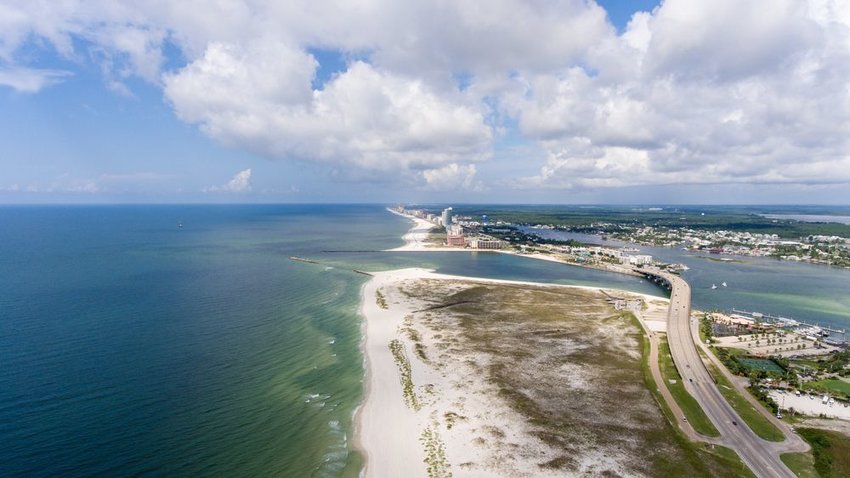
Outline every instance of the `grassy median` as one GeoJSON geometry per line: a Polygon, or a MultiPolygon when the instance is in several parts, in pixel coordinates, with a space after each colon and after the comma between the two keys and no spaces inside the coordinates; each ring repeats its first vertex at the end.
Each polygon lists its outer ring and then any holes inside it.
{"type": "Polygon", "coordinates": [[[659,358],[661,373],[666,382],[666,386],[678,404],[696,432],[709,437],[716,437],[720,436],[719,431],[715,428],[694,397],[687,392],[681,377],[673,362],[666,337],[660,338],[659,358]]]}
{"type": "Polygon", "coordinates": [[[752,429],[754,433],[763,439],[770,441],[783,441],[785,437],[783,433],[775,426],[750,403],[742,396],[738,392],[714,364],[708,363],[709,370],[721,393],[740,416],[743,421],[752,429]]]}

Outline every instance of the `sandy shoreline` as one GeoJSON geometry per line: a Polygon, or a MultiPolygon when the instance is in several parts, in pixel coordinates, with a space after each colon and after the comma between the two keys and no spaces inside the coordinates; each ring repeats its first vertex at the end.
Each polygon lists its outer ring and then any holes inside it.
{"type": "Polygon", "coordinates": [[[387,207],[388,211],[394,214],[408,219],[414,222],[413,227],[401,238],[405,241],[405,245],[389,250],[394,251],[415,251],[426,250],[425,242],[431,229],[435,228],[436,225],[426,220],[409,215],[400,213],[387,207]]]}
{"type": "MultiPolygon", "coordinates": [[[[647,301],[667,301],[656,296],[613,289],[601,289],[596,287],[468,277],[440,274],[420,267],[373,273],[373,277],[362,286],[359,313],[363,318],[362,330],[363,340],[361,345],[364,359],[364,400],[354,413],[354,444],[363,455],[365,465],[360,476],[373,477],[398,476],[429,476],[423,463],[427,458],[423,443],[423,430],[429,430],[434,420],[435,409],[428,414],[428,405],[422,410],[415,410],[405,398],[398,357],[391,350],[389,344],[402,336],[406,317],[413,313],[420,304],[399,293],[399,284],[421,280],[462,281],[467,283],[503,284],[550,288],[567,288],[598,291],[603,290],[611,295],[639,297],[647,301]]],[[[474,252],[468,249],[441,247],[426,247],[424,242],[434,225],[427,221],[389,210],[414,222],[412,227],[403,237],[406,244],[391,251],[439,251],[474,252]]],[[[447,378],[434,376],[435,372],[413,357],[412,350],[403,350],[414,384],[445,383],[447,378]]],[[[571,265],[552,257],[541,254],[519,254],[509,251],[482,251],[508,254],[571,265]]],[[[469,451],[456,437],[445,445],[452,455],[459,448],[469,451]]],[[[472,415],[486,414],[487,402],[482,402],[477,405],[482,410],[472,411],[472,415]]],[[[476,455],[472,457],[476,461],[481,457],[476,455]]],[[[463,401],[467,397],[455,397],[463,401]]],[[[663,322],[658,328],[663,329],[663,322]]]]}
{"type": "MultiPolygon", "coordinates": [[[[402,336],[406,317],[416,311],[417,303],[400,293],[398,288],[400,284],[419,280],[462,281],[466,283],[504,284],[563,289],[602,290],[620,296],[635,296],[654,301],[663,300],[657,297],[612,289],[594,287],[479,278],[439,274],[421,267],[374,273],[371,279],[362,287],[360,313],[364,319],[362,348],[366,373],[364,380],[364,401],[355,414],[355,444],[364,456],[364,467],[361,476],[374,477],[397,476],[428,476],[424,465],[420,466],[426,458],[422,439],[423,431],[432,426],[434,411],[426,404],[422,410],[414,410],[405,399],[405,393],[400,376],[399,365],[388,344],[402,336]],[[381,306],[378,292],[385,302],[386,308],[381,306]]],[[[444,384],[447,378],[435,376],[434,372],[414,357],[411,350],[404,350],[412,372],[413,382],[417,384],[444,384]]],[[[459,449],[468,454],[470,448],[456,438],[446,441],[446,448],[450,454],[457,453],[459,449]]],[[[477,404],[466,402],[467,414],[471,416],[486,414],[488,405],[484,402],[477,404]]]]}

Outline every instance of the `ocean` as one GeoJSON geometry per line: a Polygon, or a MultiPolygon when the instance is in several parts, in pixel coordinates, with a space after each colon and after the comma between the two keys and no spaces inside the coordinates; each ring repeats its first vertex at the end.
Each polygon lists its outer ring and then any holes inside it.
{"type": "MultiPolygon", "coordinates": [[[[379,252],[399,245],[410,223],[376,205],[136,205],[132,206],[0,206],[0,476],[356,476],[363,462],[352,445],[352,415],[362,397],[361,320],[357,313],[360,288],[367,278],[351,269],[371,271],[402,267],[430,267],[444,273],[619,288],[662,295],[660,289],[636,278],[493,253],[413,253],[379,252]],[[289,256],[309,257],[319,264],[290,261],[289,256]]],[[[821,286],[836,272],[822,267],[800,276],[792,294],[798,307],[844,321],[846,295],[821,286]]],[[[746,283],[735,286],[766,302],[758,282],[776,274],[772,268],[747,270],[746,283]]]]}

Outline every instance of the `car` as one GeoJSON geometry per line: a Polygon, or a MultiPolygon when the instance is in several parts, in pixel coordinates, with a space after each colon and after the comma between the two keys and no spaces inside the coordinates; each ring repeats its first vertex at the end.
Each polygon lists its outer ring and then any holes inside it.
{"type": "Polygon", "coordinates": [[[687,417],[683,417],[683,421],[687,422],[687,420],[688,422],[687,417]]]}
{"type": "Polygon", "coordinates": [[[737,426],[737,422],[733,420],[732,423],[734,426],[737,426]]]}

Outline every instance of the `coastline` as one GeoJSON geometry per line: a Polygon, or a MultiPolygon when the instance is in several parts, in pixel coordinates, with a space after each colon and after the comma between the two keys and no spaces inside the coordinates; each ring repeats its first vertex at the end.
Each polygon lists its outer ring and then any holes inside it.
{"type": "MultiPolygon", "coordinates": [[[[424,466],[419,470],[412,469],[411,464],[422,463],[427,459],[421,438],[434,419],[427,413],[437,400],[427,397],[423,399],[424,407],[422,411],[412,408],[406,400],[397,359],[390,350],[389,343],[400,337],[404,342],[405,318],[417,310],[416,302],[398,292],[400,284],[423,280],[458,281],[468,284],[495,284],[566,290],[570,289],[609,293],[621,296],[640,297],[647,301],[668,301],[657,296],[596,287],[470,277],[435,273],[432,269],[408,268],[375,273],[362,288],[359,312],[362,317],[363,339],[361,345],[364,363],[364,399],[355,412],[353,443],[364,459],[361,476],[370,477],[395,476],[428,476],[424,466]],[[378,296],[385,300],[386,308],[380,306],[378,296]]],[[[414,358],[411,350],[405,350],[414,384],[446,384],[446,376],[438,376],[423,363],[414,358]]],[[[483,452],[469,449],[468,440],[459,439],[456,432],[453,437],[446,437],[445,449],[449,455],[461,454],[476,461],[483,452]]],[[[468,415],[475,416],[486,413],[487,405],[483,402],[476,407],[468,402],[468,415]]],[[[425,340],[426,347],[432,345],[425,340]]]]}
{"type": "MultiPolygon", "coordinates": [[[[542,288],[583,290],[628,297],[639,297],[646,301],[662,301],[666,303],[668,299],[652,295],[598,287],[470,277],[442,274],[423,268],[408,268],[373,273],[371,278],[361,287],[360,302],[358,313],[362,318],[361,329],[362,333],[361,348],[364,369],[363,400],[354,412],[352,442],[364,460],[359,476],[368,477],[397,476],[428,476],[426,466],[414,470],[412,464],[428,462],[422,436],[434,420],[425,413],[414,410],[406,400],[398,361],[389,347],[390,342],[402,337],[406,317],[416,311],[415,301],[398,293],[401,283],[424,280],[459,281],[466,283],[496,284],[542,288]]],[[[389,251],[416,251],[493,252],[574,265],[543,254],[521,254],[511,251],[482,251],[444,247],[426,247],[424,241],[433,225],[427,221],[389,210],[394,214],[413,220],[411,228],[403,237],[405,245],[389,251]]],[[[445,383],[446,378],[437,376],[423,363],[411,358],[412,351],[404,350],[414,383],[445,383]]],[[[469,449],[468,442],[458,439],[456,432],[454,437],[449,437],[445,446],[450,454],[456,454],[460,450],[474,460],[481,458],[477,451],[469,449]]],[[[481,403],[476,414],[485,413],[487,404],[481,403]]],[[[667,323],[656,323],[654,329],[664,328],[667,323]]]]}
{"type": "Polygon", "coordinates": [[[363,382],[364,399],[355,411],[353,443],[364,459],[360,476],[426,476],[412,473],[410,463],[421,463],[424,458],[418,440],[418,422],[403,401],[403,391],[393,357],[388,345],[406,312],[380,308],[376,299],[378,291],[390,282],[403,279],[403,270],[376,273],[361,287],[361,301],[359,312],[362,318],[363,339],[361,343],[365,374],[363,382]]]}
{"type": "Polygon", "coordinates": [[[555,257],[539,253],[523,253],[512,251],[496,249],[471,249],[458,247],[438,246],[429,247],[425,243],[430,230],[437,226],[428,221],[395,211],[387,207],[388,212],[409,219],[415,223],[402,238],[406,244],[385,251],[390,252],[438,252],[497,253],[548,261],[566,265],[623,274],[637,276],[642,276],[633,270],[612,265],[604,267],[563,261],[555,257]]]}
{"type": "Polygon", "coordinates": [[[393,214],[409,219],[415,223],[413,225],[407,233],[401,237],[406,243],[398,248],[389,249],[389,251],[417,251],[426,250],[426,246],[424,242],[427,238],[430,231],[437,226],[426,220],[405,214],[400,213],[390,208],[385,209],[393,214]]]}

